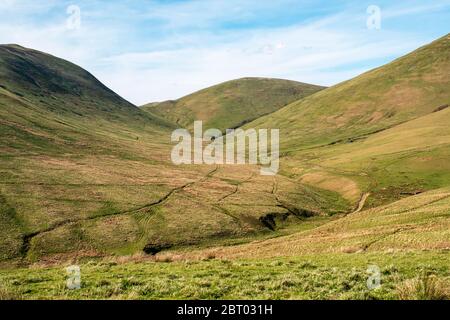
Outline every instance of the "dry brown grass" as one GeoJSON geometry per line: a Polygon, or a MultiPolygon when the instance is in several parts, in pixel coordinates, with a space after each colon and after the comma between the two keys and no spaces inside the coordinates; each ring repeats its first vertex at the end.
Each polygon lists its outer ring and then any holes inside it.
{"type": "Polygon", "coordinates": [[[3,300],[22,300],[22,299],[21,295],[18,294],[8,289],[7,289],[0,287],[0,301],[3,300]]]}
{"type": "Polygon", "coordinates": [[[170,263],[174,261],[174,257],[170,254],[166,254],[162,255],[158,255],[156,256],[154,261],[156,262],[165,263],[170,263]]]}
{"type": "Polygon", "coordinates": [[[415,279],[409,279],[397,286],[396,290],[399,300],[450,300],[450,284],[447,282],[432,275],[423,275],[415,279]]]}
{"type": "Polygon", "coordinates": [[[450,200],[450,189],[442,189],[401,200],[389,206],[358,212],[330,222],[313,229],[286,236],[266,240],[262,240],[231,247],[224,246],[220,247],[183,253],[183,259],[203,259],[213,253],[218,259],[255,258],[265,258],[311,254],[332,253],[354,253],[367,251],[418,250],[441,250],[450,249],[448,241],[450,217],[448,211],[450,200]]]}
{"type": "Polygon", "coordinates": [[[315,172],[313,173],[309,173],[302,176],[300,181],[303,183],[319,187],[320,188],[337,192],[350,201],[355,203],[360,199],[361,191],[357,183],[350,179],[345,177],[340,176],[336,176],[325,172],[315,172]]]}

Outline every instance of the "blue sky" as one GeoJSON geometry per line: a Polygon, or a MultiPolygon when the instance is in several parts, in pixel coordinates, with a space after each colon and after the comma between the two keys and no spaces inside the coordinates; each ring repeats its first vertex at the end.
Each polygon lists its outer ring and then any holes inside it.
{"type": "Polygon", "coordinates": [[[369,1],[253,0],[163,1],[141,0],[0,0],[0,43],[14,43],[51,53],[81,65],[122,96],[136,104],[176,98],[211,85],[232,79],[249,76],[284,78],[323,85],[333,85],[399,57],[450,32],[450,0],[434,1],[401,0],[397,1],[373,0],[369,1]],[[366,20],[374,21],[373,11],[368,11],[369,5],[380,9],[380,28],[368,28],[366,20]],[[70,5],[80,9],[80,24],[72,24],[77,15],[68,9],[70,5]]]}

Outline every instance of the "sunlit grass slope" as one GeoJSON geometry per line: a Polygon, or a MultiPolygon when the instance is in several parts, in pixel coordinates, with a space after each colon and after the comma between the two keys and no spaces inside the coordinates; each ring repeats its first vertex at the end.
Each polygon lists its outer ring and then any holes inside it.
{"type": "Polygon", "coordinates": [[[450,103],[450,35],[446,35],[440,39],[386,65],[363,74],[353,79],[324,90],[292,104],[274,113],[256,120],[247,127],[276,128],[282,129],[282,149],[287,153],[315,146],[345,142],[349,140],[355,140],[370,134],[422,116],[444,107],[450,103]]]}
{"type": "Polygon", "coordinates": [[[400,252],[433,250],[442,251],[443,256],[450,262],[450,188],[444,188],[404,199],[389,205],[350,214],[342,218],[331,221],[314,228],[291,235],[265,240],[257,241],[232,247],[226,246],[204,250],[166,253],[173,259],[199,259],[211,256],[219,258],[262,258],[296,256],[316,254],[328,254],[347,253],[350,260],[354,254],[362,254],[368,252],[385,252],[396,253],[400,252]]]}
{"type": "Polygon", "coordinates": [[[0,259],[24,263],[46,258],[55,259],[84,255],[127,254],[145,251],[150,254],[173,246],[190,245],[216,239],[238,237],[260,232],[271,233],[281,225],[301,222],[305,215],[327,215],[349,211],[351,206],[336,193],[305,186],[286,177],[275,183],[271,178],[260,176],[258,168],[247,166],[231,167],[209,166],[174,166],[170,159],[172,126],[165,121],[132,105],[108,89],[87,72],[79,67],[47,54],[13,45],[0,46],[0,199],[0,259]]]}
{"type": "Polygon", "coordinates": [[[0,299],[369,299],[448,299],[450,293],[448,289],[449,283],[448,257],[442,252],[382,253],[373,253],[353,255],[345,254],[318,254],[287,258],[234,260],[214,259],[203,261],[173,262],[169,260],[157,262],[152,261],[121,263],[114,260],[81,262],[81,288],[77,290],[70,290],[66,288],[67,274],[64,266],[13,270],[0,270],[0,299]],[[369,266],[378,266],[380,274],[380,287],[372,290],[367,289],[368,276],[374,275],[368,272],[369,266]]]}
{"type": "Polygon", "coordinates": [[[274,177],[260,176],[257,166],[173,166],[170,161],[170,127],[189,126],[194,119],[205,120],[210,126],[222,129],[239,125],[259,115],[272,112],[288,103],[285,88],[280,95],[267,95],[257,90],[279,86],[271,80],[244,79],[210,88],[177,101],[146,107],[147,113],[124,101],[77,67],[58,60],[46,63],[50,56],[14,46],[0,47],[0,233],[0,265],[0,298],[99,298],[103,299],[220,298],[427,299],[448,299],[450,234],[450,130],[450,77],[450,40],[449,35],[389,64],[331,88],[323,90],[252,122],[248,127],[281,128],[282,157],[280,174],[274,177]],[[81,264],[83,284],[82,290],[68,291],[65,285],[66,273],[61,266],[47,267],[62,261],[81,264]],[[369,291],[366,283],[368,265],[376,265],[381,269],[382,287],[369,291]],[[267,106],[267,110],[242,114],[240,105],[267,106]],[[36,268],[10,269],[16,265],[36,263],[36,268]],[[174,110],[168,116],[160,110],[174,110]],[[204,105],[212,108],[194,109],[204,105]]]}
{"type": "Polygon", "coordinates": [[[203,121],[205,129],[216,128],[224,132],[227,129],[235,128],[260,117],[278,110],[290,103],[324,89],[323,87],[292,81],[278,79],[258,78],[244,78],[223,83],[197,92],[175,101],[168,101],[157,104],[153,103],[143,107],[143,109],[149,111],[173,122],[182,127],[192,127],[194,121],[199,120],[203,121]]]}
{"type": "Polygon", "coordinates": [[[281,129],[282,174],[296,180],[318,187],[338,192],[351,202],[357,202],[364,192],[371,194],[365,203],[365,207],[372,207],[389,203],[417,193],[449,185],[449,168],[447,159],[450,152],[448,133],[450,94],[450,36],[448,35],[393,62],[338,85],[324,90],[290,105],[270,115],[262,117],[247,125],[248,127],[277,128],[281,129]]]}

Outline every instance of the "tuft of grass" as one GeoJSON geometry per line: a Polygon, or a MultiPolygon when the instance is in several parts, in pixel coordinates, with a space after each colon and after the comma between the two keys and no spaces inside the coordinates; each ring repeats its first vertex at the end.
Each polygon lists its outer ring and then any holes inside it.
{"type": "Polygon", "coordinates": [[[397,286],[396,290],[399,300],[450,300],[450,295],[449,284],[443,280],[433,275],[424,274],[419,277],[415,279],[409,279],[397,286]]]}
{"type": "Polygon", "coordinates": [[[0,288],[0,301],[3,300],[22,300],[22,296],[13,290],[12,289],[8,289],[1,287],[0,288]]]}
{"type": "Polygon", "coordinates": [[[173,262],[174,259],[173,258],[170,254],[166,254],[162,256],[156,256],[155,258],[155,262],[165,263],[169,263],[173,262]]]}

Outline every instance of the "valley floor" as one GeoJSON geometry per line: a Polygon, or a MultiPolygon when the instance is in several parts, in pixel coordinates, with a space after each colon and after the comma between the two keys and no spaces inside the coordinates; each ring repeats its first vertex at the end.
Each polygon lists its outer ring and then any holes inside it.
{"type": "Polygon", "coordinates": [[[450,262],[448,217],[449,213],[450,190],[445,188],[407,198],[386,206],[362,211],[358,210],[344,217],[315,217],[266,235],[262,234],[234,240],[216,240],[206,244],[171,249],[152,256],[141,254],[124,257],[106,256],[74,259],[80,268],[81,288],[76,290],[68,290],[66,282],[69,277],[66,271],[67,264],[45,264],[41,262],[26,268],[15,269],[11,267],[0,270],[0,298],[7,299],[450,299],[450,262]]]}

